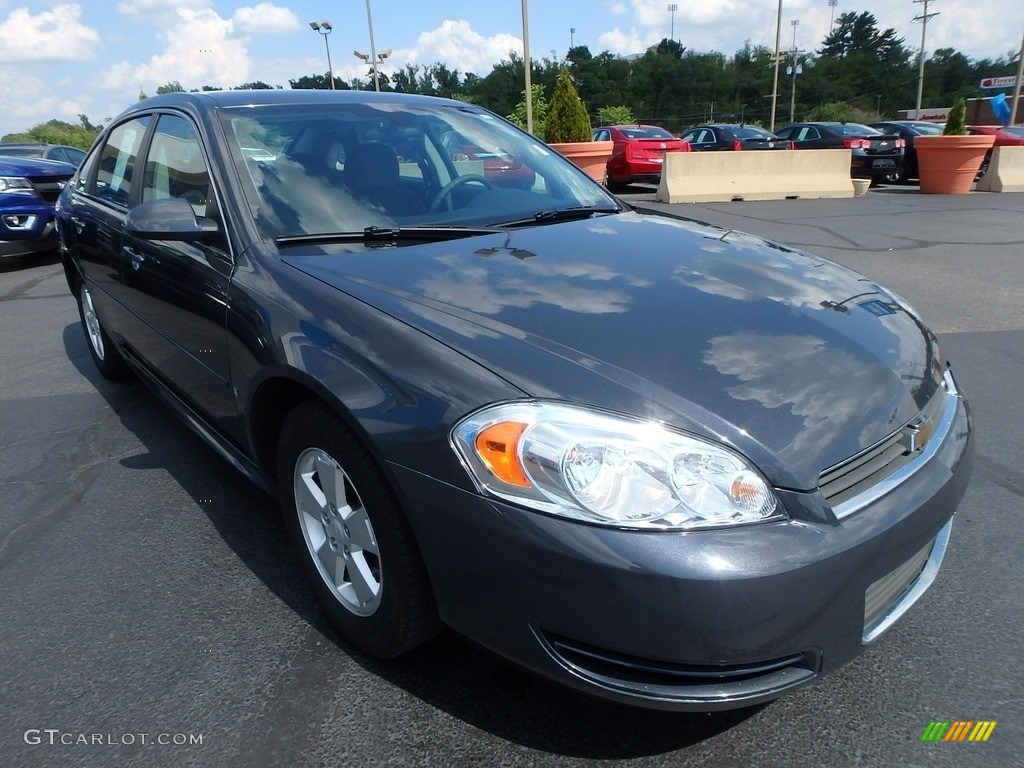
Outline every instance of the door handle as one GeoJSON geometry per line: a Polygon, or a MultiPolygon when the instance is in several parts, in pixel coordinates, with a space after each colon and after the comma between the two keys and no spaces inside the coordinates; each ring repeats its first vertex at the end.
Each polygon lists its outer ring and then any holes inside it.
{"type": "Polygon", "coordinates": [[[75,228],[77,234],[81,235],[85,227],[85,222],[77,216],[71,216],[70,220],[75,228]]]}
{"type": "Polygon", "coordinates": [[[124,245],[123,250],[131,259],[131,263],[132,269],[136,271],[140,269],[145,258],[143,254],[136,251],[130,247],[124,245]]]}

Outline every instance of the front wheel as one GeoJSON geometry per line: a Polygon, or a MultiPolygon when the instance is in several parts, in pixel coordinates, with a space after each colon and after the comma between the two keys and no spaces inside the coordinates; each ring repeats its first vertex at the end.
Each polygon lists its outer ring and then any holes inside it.
{"type": "Polygon", "coordinates": [[[425,568],[409,525],[392,490],[370,454],[335,412],[321,403],[303,403],[289,414],[282,428],[278,451],[278,480],[285,523],[302,559],[303,567],[333,624],[345,638],[365,653],[382,659],[401,655],[431,638],[440,627],[425,568]]]}
{"type": "Polygon", "coordinates": [[[104,378],[111,379],[123,378],[130,372],[123,357],[113,344],[101,323],[90,291],[83,281],[78,281],[78,295],[77,295],[80,317],[87,341],[90,354],[96,367],[104,378]]]}

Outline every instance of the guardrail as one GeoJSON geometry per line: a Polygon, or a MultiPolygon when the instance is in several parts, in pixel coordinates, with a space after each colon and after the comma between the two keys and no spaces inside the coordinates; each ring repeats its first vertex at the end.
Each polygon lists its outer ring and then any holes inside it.
{"type": "Polygon", "coordinates": [[[994,148],[987,170],[975,187],[977,191],[1000,192],[1024,192],[1024,146],[1004,146],[994,148]]]}
{"type": "Polygon", "coordinates": [[[666,153],[656,200],[668,203],[697,203],[739,200],[765,200],[799,198],[840,198],[854,196],[854,186],[851,179],[851,149],[829,149],[825,150],[779,150],[666,153]]]}

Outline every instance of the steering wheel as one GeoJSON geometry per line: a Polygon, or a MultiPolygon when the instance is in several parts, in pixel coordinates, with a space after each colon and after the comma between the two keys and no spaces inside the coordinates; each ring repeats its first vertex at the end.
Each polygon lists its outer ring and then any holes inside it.
{"type": "Polygon", "coordinates": [[[467,174],[455,178],[439,190],[431,202],[429,208],[429,212],[435,212],[441,209],[442,204],[446,204],[448,211],[453,209],[451,197],[454,190],[466,184],[475,183],[482,185],[485,189],[489,190],[494,188],[492,184],[483,176],[475,174],[467,174]]]}

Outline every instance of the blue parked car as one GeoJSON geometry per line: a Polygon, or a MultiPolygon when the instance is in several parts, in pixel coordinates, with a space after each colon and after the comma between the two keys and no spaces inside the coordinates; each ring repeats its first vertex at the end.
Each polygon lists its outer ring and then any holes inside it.
{"type": "Polygon", "coordinates": [[[54,205],[61,191],[76,170],[75,166],[62,162],[29,158],[0,156],[0,259],[26,255],[55,249],[58,244],[54,215],[54,205]]]}

